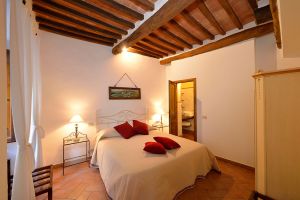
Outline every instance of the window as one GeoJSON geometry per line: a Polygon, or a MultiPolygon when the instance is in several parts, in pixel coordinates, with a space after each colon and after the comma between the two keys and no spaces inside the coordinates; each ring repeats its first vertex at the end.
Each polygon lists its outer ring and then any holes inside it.
{"type": "Polygon", "coordinates": [[[10,53],[8,49],[7,51],[7,142],[15,142],[15,138],[13,126],[12,113],[11,107],[10,90],[10,61],[9,63],[10,53]]]}

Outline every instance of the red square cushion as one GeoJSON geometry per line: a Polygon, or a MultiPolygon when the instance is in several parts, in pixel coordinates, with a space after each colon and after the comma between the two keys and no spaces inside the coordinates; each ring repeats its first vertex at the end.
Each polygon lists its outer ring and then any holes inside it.
{"type": "Polygon", "coordinates": [[[135,132],[135,134],[137,134],[148,135],[149,133],[148,129],[148,125],[145,123],[141,122],[137,120],[133,120],[133,128],[135,132]]]}
{"type": "Polygon", "coordinates": [[[132,126],[127,122],[124,123],[119,125],[114,127],[114,128],[120,135],[126,139],[128,139],[133,136],[135,135],[135,131],[134,131],[132,126]]]}
{"type": "Polygon", "coordinates": [[[154,142],[147,142],[146,141],[145,146],[143,150],[149,152],[149,153],[158,154],[166,154],[166,151],[164,147],[160,143],[154,142]]]}
{"type": "Polygon", "coordinates": [[[175,149],[181,147],[178,143],[171,139],[166,137],[154,137],[154,140],[159,143],[163,145],[165,149],[171,150],[169,149],[175,149]]]}

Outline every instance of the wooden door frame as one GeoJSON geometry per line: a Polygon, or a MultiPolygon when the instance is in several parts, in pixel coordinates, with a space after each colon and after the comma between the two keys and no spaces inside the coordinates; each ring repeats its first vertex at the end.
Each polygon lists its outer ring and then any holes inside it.
{"type": "MultiPolygon", "coordinates": [[[[169,85],[170,83],[170,81],[177,84],[180,83],[193,82],[194,88],[194,141],[197,141],[197,87],[196,82],[197,84],[196,78],[191,78],[189,79],[185,79],[173,81],[169,80],[169,85]]],[[[176,113],[177,115],[179,114],[177,113],[176,113]]],[[[169,98],[170,100],[170,95],[169,98]]],[[[177,101],[176,102],[177,104],[177,101]]],[[[170,109],[170,106],[169,107],[170,109]]],[[[169,112],[170,114],[170,111],[169,112]]],[[[170,120],[170,117],[169,118],[170,120]]],[[[169,130],[170,132],[170,129],[169,130]]]]}

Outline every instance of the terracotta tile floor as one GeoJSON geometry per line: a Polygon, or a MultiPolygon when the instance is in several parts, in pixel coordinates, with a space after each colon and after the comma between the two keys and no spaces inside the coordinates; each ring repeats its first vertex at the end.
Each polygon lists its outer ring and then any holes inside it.
{"type": "MultiPolygon", "coordinates": [[[[247,200],[249,197],[251,192],[254,188],[254,172],[250,170],[221,161],[218,162],[223,173],[220,174],[212,170],[204,179],[198,179],[194,187],[179,194],[176,200],[247,200]]],[[[80,164],[70,167],[65,170],[65,176],[62,176],[62,172],[61,168],[54,170],[54,179],[53,198],[59,200],[106,200],[107,197],[104,185],[100,177],[98,170],[96,169],[89,168],[87,163],[80,164]]],[[[47,199],[47,195],[41,195],[36,199],[43,200],[47,199]]]]}

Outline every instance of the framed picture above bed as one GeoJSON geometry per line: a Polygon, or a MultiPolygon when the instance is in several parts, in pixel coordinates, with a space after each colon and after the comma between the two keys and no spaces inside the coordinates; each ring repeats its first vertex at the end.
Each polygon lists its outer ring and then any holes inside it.
{"type": "Polygon", "coordinates": [[[127,73],[124,73],[114,86],[109,87],[109,99],[112,100],[128,100],[137,99],[141,99],[141,89],[137,87],[137,86],[127,73]],[[119,82],[125,77],[127,77],[130,82],[135,86],[133,87],[118,87],[119,82]]]}
{"type": "Polygon", "coordinates": [[[109,87],[109,99],[112,100],[124,100],[137,99],[141,99],[141,89],[136,87],[137,88],[123,87],[109,87]]]}

